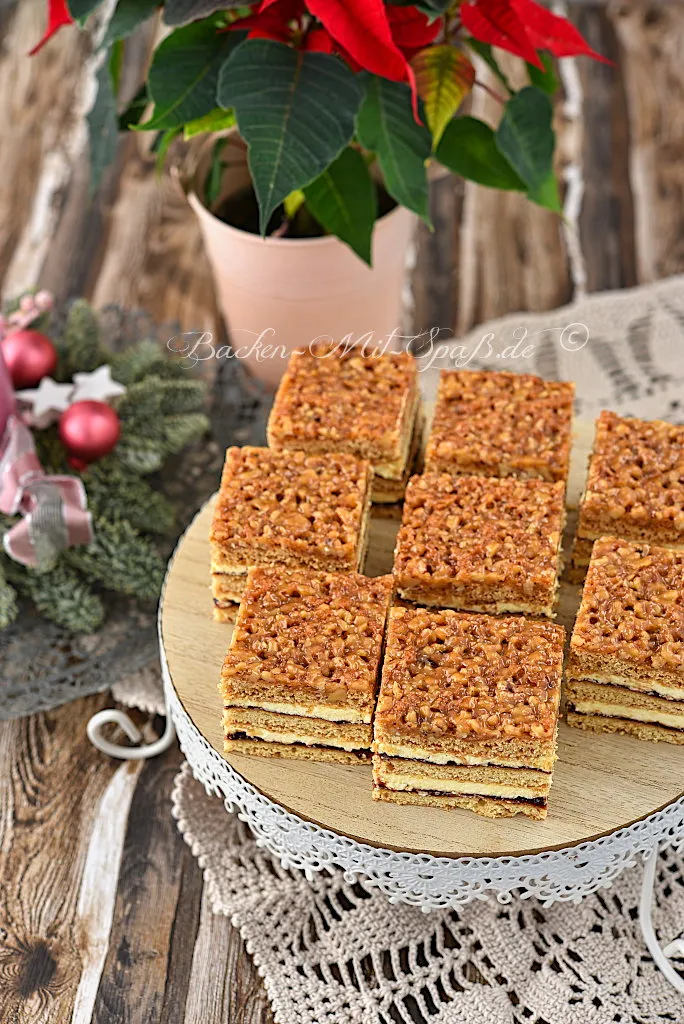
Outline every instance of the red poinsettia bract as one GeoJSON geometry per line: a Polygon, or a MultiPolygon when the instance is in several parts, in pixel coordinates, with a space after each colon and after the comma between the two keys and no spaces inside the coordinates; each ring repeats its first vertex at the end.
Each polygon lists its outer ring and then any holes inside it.
{"type": "Polygon", "coordinates": [[[536,50],[547,50],[557,57],[585,55],[610,63],[591,48],[572,24],[532,0],[474,0],[461,4],[459,11],[463,26],[476,39],[508,51],[541,68],[542,64],[536,50]]]}
{"type": "Polygon", "coordinates": [[[72,24],[74,20],[69,11],[67,4],[67,0],[48,0],[48,21],[45,33],[39,41],[28,53],[32,56],[38,52],[59,29],[68,24],[72,24]]]}
{"type": "Polygon", "coordinates": [[[384,0],[292,0],[263,0],[258,12],[233,24],[232,28],[247,28],[251,37],[264,37],[284,42],[292,41],[303,16],[307,14],[316,19],[317,25],[304,33],[300,44],[303,49],[339,53],[355,71],[366,70],[393,81],[408,81],[415,95],[415,86],[409,60],[419,50],[434,41],[440,30],[439,21],[431,23],[426,15],[414,8],[386,7],[384,0]]]}

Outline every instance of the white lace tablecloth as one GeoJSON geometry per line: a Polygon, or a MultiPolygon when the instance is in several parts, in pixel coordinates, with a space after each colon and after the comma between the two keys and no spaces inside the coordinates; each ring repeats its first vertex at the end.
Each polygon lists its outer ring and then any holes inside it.
{"type": "MultiPolygon", "coordinates": [[[[240,931],[262,975],[278,1024],[605,1024],[684,1024],[684,1000],[658,972],[646,951],[636,918],[643,867],[628,868],[614,885],[575,904],[559,904],[546,909],[533,899],[502,905],[492,899],[429,914],[404,905],[391,906],[383,895],[346,883],[340,873],[319,872],[311,882],[297,871],[286,871],[257,845],[246,827],[195,781],[186,765],[177,778],[173,800],[179,828],[201,863],[214,912],[226,914],[240,931]]],[[[439,366],[509,369],[577,382],[579,416],[590,420],[604,407],[644,417],[684,422],[684,276],[637,289],[594,296],[553,313],[519,314],[477,328],[459,342],[438,342],[424,357],[426,390],[432,390],[439,366]]],[[[660,859],[655,926],[665,943],[679,934],[684,927],[684,861],[671,851],[660,859]]],[[[156,677],[139,677],[123,696],[127,703],[160,700],[156,677]]]]}
{"type": "MultiPolygon", "coordinates": [[[[413,906],[391,905],[381,893],[345,882],[341,871],[318,873],[308,882],[302,872],[285,870],[270,855],[259,849],[249,829],[216,798],[207,794],[185,765],[176,778],[172,808],[179,828],[202,867],[213,911],[227,915],[241,934],[265,984],[277,1024],[665,1024],[684,1022],[684,1001],[666,981],[646,953],[637,920],[642,866],[626,870],[614,887],[588,897],[578,904],[558,904],[546,909],[533,899],[502,905],[492,898],[456,909],[425,914],[413,906]]],[[[657,888],[656,928],[670,939],[678,934],[684,921],[684,861],[670,852],[661,858],[657,888]]]]}

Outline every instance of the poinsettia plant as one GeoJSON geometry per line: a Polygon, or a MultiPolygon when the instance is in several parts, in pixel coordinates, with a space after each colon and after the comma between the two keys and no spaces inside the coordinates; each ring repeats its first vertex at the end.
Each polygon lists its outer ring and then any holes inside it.
{"type": "MultiPolygon", "coordinates": [[[[147,79],[135,100],[118,118],[119,127],[156,130],[162,154],[177,135],[191,136],[235,126],[246,144],[262,234],[271,230],[274,211],[283,210],[286,221],[304,207],[324,231],[337,236],[370,263],[372,230],[378,211],[375,162],[388,195],[429,222],[427,167],[431,157],[465,179],[495,188],[523,192],[534,202],[560,212],[559,190],[553,169],[552,95],[557,87],[553,58],[584,55],[600,59],[570,22],[531,0],[202,0],[117,0],[102,43],[112,51],[99,76],[100,93],[91,114],[94,163],[99,168],[113,152],[116,72],[125,38],[160,7],[169,32],[153,52],[147,79]],[[480,84],[500,101],[499,123],[491,125],[461,111],[465,98],[480,84]],[[515,89],[499,65],[496,49],[508,51],[526,62],[528,84],[515,89]],[[494,90],[478,80],[476,56],[493,70],[500,85],[494,90]]],[[[38,47],[66,23],[85,20],[103,0],[49,0],[48,27],[38,47]]]]}

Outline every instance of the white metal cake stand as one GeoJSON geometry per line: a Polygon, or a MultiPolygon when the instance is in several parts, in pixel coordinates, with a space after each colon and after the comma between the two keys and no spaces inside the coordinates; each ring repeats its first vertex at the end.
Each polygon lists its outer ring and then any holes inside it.
{"type": "MultiPolygon", "coordinates": [[[[552,802],[546,823],[522,819],[482,819],[470,812],[398,806],[371,801],[369,769],[302,761],[226,756],[222,754],[221,707],[216,685],[232,627],[212,621],[208,575],[210,502],[198,515],[179,544],[168,571],[159,611],[159,636],[167,718],[166,734],[153,745],[120,747],[103,738],[101,726],[116,721],[134,742],[142,743],[141,734],[125,714],[117,710],[102,711],[90,721],[89,736],[98,747],[111,755],[130,758],[154,756],[172,743],[175,731],[196,779],[251,827],[258,844],[279,859],[284,867],[302,869],[308,877],[323,869],[340,868],[349,881],[358,877],[385,893],[391,902],[405,902],[429,911],[493,897],[503,903],[535,897],[546,906],[558,901],[578,901],[602,887],[610,886],[624,869],[645,860],[639,923],[649,952],[670,983],[684,994],[684,982],[669,959],[684,955],[684,941],[678,939],[661,949],[652,924],[653,891],[658,851],[684,843],[684,747],[645,743],[629,737],[594,735],[560,725],[560,756],[555,770],[552,802]]],[[[380,519],[372,522],[369,575],[384,570],[393,547],[396,524],[380,519]]]]}

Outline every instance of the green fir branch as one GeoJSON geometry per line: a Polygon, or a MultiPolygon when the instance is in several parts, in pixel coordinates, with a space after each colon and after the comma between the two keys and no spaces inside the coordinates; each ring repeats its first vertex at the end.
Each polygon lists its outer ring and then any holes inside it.
{"type": "Polygon", "coordinates": [[[107,362],[108,352],[101,346],[101,331],[97,312],[84,300],[76,300],[71,307],[62,337],[57,345],[59,360],[57,375],[59,380],[70,381],[76,372],[90,372],[107,362]]]}
{"type": "Polygon", "coordinates": [[[94,633],[104,621],[104,608],[100,597],[94,592],[81,574],[60,561],[54,568],[46,572],[39,572],[23,566],[19,567],[22,571],[13,572],[13,582],[20,592],[31,599],[41,615],[73,633],[94,633]]]}
{"type": "Polygon", "coordinates": [[[143,537],[126,521],[113,522],[98,515],[93,522],[94,535],[93,540],[88,546],[70,548],[63,555],[70,566],[84,574],[87,579],[99,582],[108,589],[144,600],[156,600],[160,594],[164,573],[164,564],[151,541],[143,537]]]}

